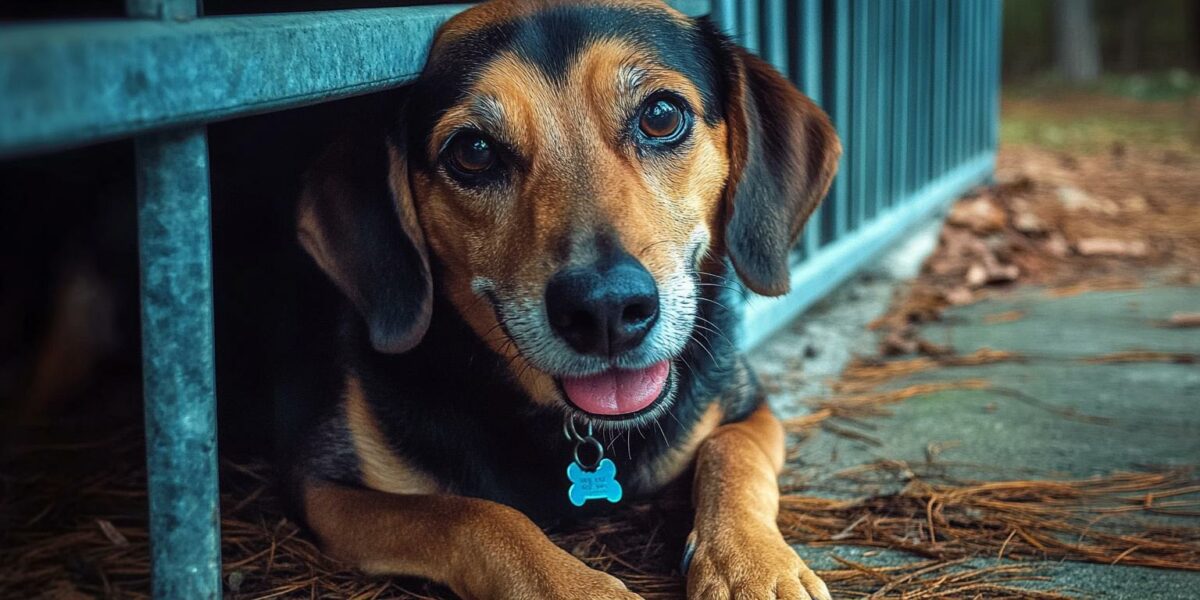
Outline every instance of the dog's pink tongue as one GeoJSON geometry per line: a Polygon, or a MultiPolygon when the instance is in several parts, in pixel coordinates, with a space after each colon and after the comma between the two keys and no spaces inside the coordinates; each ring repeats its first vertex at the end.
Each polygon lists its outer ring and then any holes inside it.
{"type": "Polygon", "coordinates": [[[591,376],[572,378],[563,378],[562,385],[571,402],[581,410],[598,415],[620,415],[634,413],[647,407],[661,394],[669,373],[669,361],[663,361],[644,369],[636,370],[622,370],[614,369],[591,376]]]}

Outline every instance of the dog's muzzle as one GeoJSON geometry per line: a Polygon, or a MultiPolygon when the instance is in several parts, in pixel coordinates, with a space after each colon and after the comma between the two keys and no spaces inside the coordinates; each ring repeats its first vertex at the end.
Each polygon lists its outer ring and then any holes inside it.
{"type": "MultiPolygon", "coordinates": [[[[545,295],[547,315],[554,333],[580,354],[595,356],[611,361],[640,345],[657,322],[659,315],[659,293],[653,276],[632,256],[623,254],[616,258],[592,265],[568,267],[555,274],[548,283],[545,295]]],[[[631,370],[614,368],[584,376],[561,378],[562,388],[569,401],[578,408],[592,414],[610,416],[633,414],[647,408],[662,395],[670,374],[670,361],[663,360],[644,368],[631,370]]]]}

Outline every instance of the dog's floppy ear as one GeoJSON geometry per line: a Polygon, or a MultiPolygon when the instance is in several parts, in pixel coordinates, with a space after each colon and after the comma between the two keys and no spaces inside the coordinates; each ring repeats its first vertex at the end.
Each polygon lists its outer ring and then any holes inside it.
{"type": "Polygon", "coordinates": [[[306,175],[298,210],[298,235],[300,243],[365,318],[373,347],[380,352],[397,353],[410,349],[420,341],[429,325],[432,303],[432,287],[426,247],[413,202],[402,135],[387,136],[379,129],[371,136],[355,135],[332,144],[306,175]]]}
{"type": "Polygon", "coordinates": [[[762,295],[775,296],[787,293],[790,288],[789,254],[806,220],[826,194],[837,169],[842,147],[827,115],[769,64],[713,32],[719,64],[726,81],[725,107],[730,159],[730,175],[725,194],[725,236],[728,253],[739,276],[750,289],[762,295]]]}

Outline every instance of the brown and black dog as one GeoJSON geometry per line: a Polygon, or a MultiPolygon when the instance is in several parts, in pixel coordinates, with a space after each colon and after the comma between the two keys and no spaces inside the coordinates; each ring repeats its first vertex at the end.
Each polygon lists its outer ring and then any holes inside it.
{"type": "Polygon", "coordinates": [[[303,370],[336,381],[323,406],[303,422],[289,470],[305,519],[329,553],[370,572],[415,575],[437,580],[467,598],[635,598],[620,581],[587,566],[550,542],[535,523],[580,511],[568,500],[566,468],[578,447],[563,436],[564,422],[604,437],[627,436],[609,457],[626,496],[644,496],[689,473],[694,474],[694,552],[687,575],[691,598],[829,598],[826,587],[786,543],[776,525],[779,471],[784,459],[784,432],[757,392],[731,338],[738,329],[740,284],[767,296],[789,291],[789,252],[803,224],[827,191],[841,150],[827,116],[770,66],[732,43],[706,19],[690,19],[660,2],[637,0],[497,0],[469,9],[448,22],[436,36],[424,71],[406,93],[393,122],[333,146],[308,175],[298,214],[300,242],[342,294],[346,307],[329,360],[303,370]],[[629,430],[648,424],[663,434],[630,439],[629,430]]]}

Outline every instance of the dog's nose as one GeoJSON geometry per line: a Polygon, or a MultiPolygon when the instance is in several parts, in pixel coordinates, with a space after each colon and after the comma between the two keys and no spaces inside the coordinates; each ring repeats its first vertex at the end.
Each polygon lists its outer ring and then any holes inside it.
{"type": "Polygon", "coordinates": [[[553,330],[573,348],[581,353],[607,357],[615,356],[639,345],[658,319],[659,308],[658,291],[653,277],[638,261],[627,255],[614,262],[601,266],[572,267],[561,270],[550,279],[545,294],[546,309],[553,330]]]}

